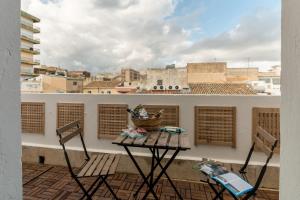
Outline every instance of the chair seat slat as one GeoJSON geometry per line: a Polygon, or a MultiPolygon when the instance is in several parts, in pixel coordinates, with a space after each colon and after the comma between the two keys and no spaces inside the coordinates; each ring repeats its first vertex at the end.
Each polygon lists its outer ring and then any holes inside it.
{"type": "Polygon", "coordinates": [[[109,170],[108,175],[110,175],[115,174],[119,161],[121,157],[120,155],[116,155],[116,156],[109,170]]]}
{"type": "Polygon", "coordinates": [[[83,177],[87,171],[93,163],[97,157],[97,155],[92,155],[92,156],[88,162],[84,167],[79,173],[77,176],[79,177],[83,177]]]}
{"type": "Polygon", "coordinates": [[[103,157],[103,154],[99,154],[95,160],[86,173],[85,176],[91,176],[100,162],[103,157]]]}
{"type": "Polygon", "coordinates": [[[101,172],[106,162],[109,157],[109,154],[105,154],[102,159],[100,163],[98,165],[96,169],[93,174],[93,176],[99,176],[97,175],[101,174],[101,172]]]}
{"type": "Polygon", "coordinates": [[[109,157],[109,158],[106,162],[101,172],[101,175],[107,175],[109,171],[110,167],[113,162],[115,158],[115,155],[114,154],[110,154],[109,157]]]}

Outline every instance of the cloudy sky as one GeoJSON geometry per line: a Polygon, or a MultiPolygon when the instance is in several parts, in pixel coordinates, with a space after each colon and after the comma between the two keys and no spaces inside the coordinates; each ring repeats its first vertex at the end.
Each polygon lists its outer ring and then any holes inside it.
{"type": "Polygon", "coordinates": [[[240,66],[244,67],[251,66],[265,69],[273,65],[280,64],[280,12],[281,7],[280,0],[22,0],[22,9],[41,18],[41,32],[39,36],[41,40],[41,54],[40,58],[42,64],[62,66],[68,69],[85,69],[93,72],[110,71],[115,71],[123,67],[143,68],[150,67],[162,67],[168,64],[176,63],[176,66],[184,66],[189,62],[226,61],[229,66],[235,67],[240,66]]]}

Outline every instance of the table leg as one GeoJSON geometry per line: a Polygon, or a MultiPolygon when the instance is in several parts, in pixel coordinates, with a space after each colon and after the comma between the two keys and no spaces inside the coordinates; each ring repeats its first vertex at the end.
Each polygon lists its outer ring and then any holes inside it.
{"type": "MultiPolygon", "coordinates": [[[[160,172],[158,176],[155,180],[152,186],[154,187],[158,182],[159,180],[166,171],[172,162],[173,162],[180,150],[178,149],[177,149],[172,156],[165,166],[163,167],[161,172],[160,172]]],[[[144,196],[143,199],[146,199],[147,195],[148,196],[151,191],[149,189],[144,196]]]]}
{"type": "MultiPolygon", "coordinates": [[[[160,158],[158,156],[158,160],[153,168],[155,170],[158,166],[165,156],[167,154],[168,150],[165,150],[163,154],[162,154],[160,158]]],[[[134,196],[135,198],[139,192],[142,188],[144,186],[145,182],[143,182],[135,193],[134,196]]],[[[146,180],[148,180],[152,174],[152,169],[146,178],[148,179],[146,180]]],[[[151,149],[150,150],[151,152],[151,149]]]]}
{"type": "Polygon", "coordinates": [[[147,186],[148,186],[149,190],[147,190],[147,195],[148,195],[150,191],[153,194],[154,198],[158,200],[158,198],[156,194],[153,189],[153,188],[155,184],[152,185],[151,183],[150,185],[147,179],[139,166],[137,162],[129,150],[127,146],[124,146],[125,149],[131,159],[139,172],[147,186]]]}
{"type": "MultiPolygon", "coordinates": [[[[176,187],[169,176],[165,170],[165,173],[164,173],[172,187],[176,193],[179,198],[179,199],[183,200],[183,199],[180,194],[176,187]]],[[[163,169],[163,167],[161,163],[159,162],[162,160],[159,160],[159,151],[157,148],[157,157],[155,157],[156,160],[161,169],[163,169]]]]}

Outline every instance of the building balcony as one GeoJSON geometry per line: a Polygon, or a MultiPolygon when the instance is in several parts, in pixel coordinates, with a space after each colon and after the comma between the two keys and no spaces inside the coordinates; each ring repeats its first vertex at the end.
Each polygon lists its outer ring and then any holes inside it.
{"type": "Polygon", "coordinates": [[[23,28],[27,30],[32,31],[34,33],[40,33],[40,28],[36,26],[32,23],[26,22],[25,20],[21,20],[21,28],[23,28]]]}
{"type": "MultiPolygon", "coordinates": [[[[83,194],[80,189],[70,177],[67,167],[51,165],[43,165],[23,163],[23,199],[41,199],[42,196],[46,199],[79,199],[83,194]]],[[[129,173],[118,173],[109,180],[109,182],[118,197],[123,200],[131,200],[135,191],[141,183],[141,179],[138,175],[129,173]]],[[[208,185],[198,182],[191,182],[187,181],[177,180],[173,183],[175,183],[184,200],[211,200],[213,194],[208,185]]],[[[166,179],[159,181],[159,186],[157,194],[160,199],[176,199],[176,196],[166,179]]],[[[259,200],[278,200],[278,191],[259,190],[258,194],[259,200]]],[[[109,200],[112,199],[108,194],[106,187],[102,185],[94,195],[93,199],[105,199],[109,200]]],[[[227,194],[223,199],[231,199],[227,194]]]]}
{"type": "Polygon", "coordinates": [[[34,44],[40,44],[40,39],[38,38],[36,38],[31,35],[25,33],[21,33],[21,39],[34,44]]]}
{"type": "Polygon", "coordinates": [[[21,45],[21,51],[35,55],[39,55],[40,53],[40,49],[36,48],[33,47],[28,45],[22,44],[21,45]]]}
{"type": "MultiPolygon", "coordinates": [[[[131,199],[134,189],[141,181],[136,169],[122,148],[112,144],[112,140],[117,137],[130,119],[128,112],[124,111],[127,107],[132,108],[141,103],[153,110],[164,109],[163,123],[167,125],[178,126],[185,128],[192,146],[191,150],[181,153],[168,172],[169,176],[177,180],[176,182],[185,199],[211,199],[212,190],[202,182],[203,178],[198,171],[193,169],[196,163],[204,158],[215,160],[223,163],[227,168],[238,169],[245,160],[252,143],[253,129],[258,124],[265,121],[274,135],[278,133],[278,128],[280,96],[225,96],[203,95],[109,95],[74,94],[22,94],[22,106],[26,107],[22,112],[22,127],[23,163],[36,163],[40,160],[45,161],[45,165],[24,165],[24,198],[35,198],[39,195],[46,193],[52,197],[56,195],[67,195],[63,198],[70,198],[75,196],[80,198],[81,194],[73,181],[68,174],[64,157],[56,135],[55,128],[79,118],[84,129],[83,134],[89,152],[121,153],[122,157],[116,174],[111,180],[112,186],[123,199],[131,199]],[[48,188],[40,189],[50,182],[54,185],[61,185],[47,193],[48,188]],[[108,109],[114,106],[114,111],[104,113],[101,109],[108,109]],[[202,113],[206,113],[207,118],[203,118],[202,113]],[[58,180],[55,176],[63,177],[58,180]],[[32,175],[29,171],[36,171],[32,175]],[[208,114],[208,108],[212,109],[208,114]]],[[[262,185],[263,189],[258,193],[262,200],[278,200],[279,156],[277,152],[271,161],[262,185]]],[[[251,163],[251,175],[250,180],[255,180],[258,171],[263,163],[265,158],[263,152],[257,152],[251,163]]],[[[136,150],[132,153],[143,165],[145,171],[150,161],[150,154],[141,150],[136,150]]],[[[163,192],[159,192],[163,199],[174,198],[175,194],[164,180],[159,184],[163,192]]],[[[83,154],[80,148],[80,140],[75,140],[69,149],[74,157],[81,158],[83,154]]],[[[97,192],[99,199],[103,198],[103,188],[97,192]]],[[[79,159],[73,163],[76,168],[82,163],[79,159]]]]}
{"type": "Polygon", "coordinates": [[[34,65],[39,65],[40,64],[40,60],[31,58],[23,57],[21,57],[21,63],[25,64],[34,65]]]}

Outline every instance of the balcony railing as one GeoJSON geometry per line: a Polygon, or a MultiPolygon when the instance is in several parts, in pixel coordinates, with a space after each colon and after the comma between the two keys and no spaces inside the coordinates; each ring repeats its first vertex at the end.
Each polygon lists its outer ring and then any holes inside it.
{"type": "Polygon", "coordinates": [[[32,35],[21,32],[21,39],[27,40],[28,41],[34,44],[40,44],[40,39],[38,38],[36,38],[33,36],[32,35]]]}
{"type": "MultiPolygon", "coordinates": [[[[190,136],[190,141],[194,145],[191,151],[185,153],[183,156],[192,159],[199,159],[199,157],[208,157],[229,162],[235,162],[240,163],[244,160],[252,142],[252,130],[254,126],[253,115],[261,117],[256,117],[257,123],[273,130],[272,134],[279,138],[278,121],[278,114],[271,113],[267,110],[259,110],[265,114],[258,115],[258,110],[253,110],[262,107],[275,108],[279,108],[280,102],[280,96],[210,96],[188,95],[99,95],[77,94],[22,94],[22,102],[37,102],[45,104],[46,112],[42,114],[48,119],[45,130],[40,136],[27,134],[23,136],[23,143],[34,143],[41,145],[59,146],[58,141],[55,135],[55,127],[60,124],[65,124],[70,121],[80,119],[84,128],[84,136],[90,148],[94,149],[110,151],[121,150],[112,144],[110,140],[120,133],[122,129],[127,127],[127,122],[130,121],[127,112],[123,112],[127,107],[131,108],[141,103],[146,105],[153,111],[163,108],[165,109],[165,116],[163,119],[163,125],[167,125],[180,126],[186,129],[190,136]],[[277,123],[273,127],[269,122],[277,123]],[[101,112],[103,109],[110,112],[101,112]],[[69,117],[68,113],[73,113],[69,117]],[[53,119],[57,115],[57,120],[53,119]],[[112,113],[105,115],[103,113],[112,113]]],[[[279,157],[277,156],[271,161],[275,165],[279,165],[279,157]]],[[[258,154],[255,161],[258,162],[263,161],[263,156],[258,154]]],[[[80,145],[77,142],[75,146],[80,145]]]]}
{"type": "Polygon", "coordinates": [[[31,53],[36,55],[39,54],[40,54],[40,49],[33,47],[29,45],[23,44],[21,44],[21,50],[23,50],[23,51],[31,53]]]}
{"type": "Polygon", "coordinates": [[[40,28],[36,26],[32,23],[30,23],[24,20],[21,20],[21,24],[23,28],[27,29],[34,32],[35,33],[40,33],[40,28]]]}
{"type": "Polygon", "coordinates": [[[32,58],[22,57],[21,58],[21,63],[23,63],[33,65],[39,65],[40,64],[40,60],[32,58]]]}

